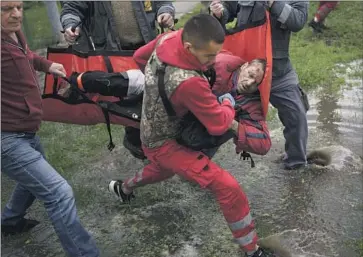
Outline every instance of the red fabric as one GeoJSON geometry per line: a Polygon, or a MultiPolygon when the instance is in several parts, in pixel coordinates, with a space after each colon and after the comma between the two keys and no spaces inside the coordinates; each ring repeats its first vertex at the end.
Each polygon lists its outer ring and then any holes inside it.
{"type": "Polygon", "coordinates": [[[34,132],[38,130],[41,122],[43,112],[41,102],[41,97],[37,77],[35,70],[46,72],[52,63],[32,52],[28,47],[22,32],[17,33],[19,44],[15,42],[12,38],[2,31],[1,34],[1,118],[1,130],[5,131],[34,132]]]}
{"type": "MultiPolygon", "coordinates": [[[[73,124],[86,125],[96,124],[105,122],[104,115],[100,107],[93,104],[80,104],[74,105],[68,104],[59,99],[51,98],[45,98],[43,101],[44,111],[43,116],[43,120],[73,124]]],[[[65,68],[68,75],[69,75],[74,71],[81,72],[97,70],[107,71],[107,69],[102,56],[96,56],[80,57],[70,53],[48,53],[48,59],[53,60],[51,61],[62,63],[65,68]]],[[[131,56],[109,56],[114,72],[122,72],[131,69],[136,69],[138,68],[131,56]]],[[[117,124],[139,128],[139,123],[132,120],[115,115],[110,113],[110,120],[111,124],[117,124]]],[[[96,101],[109,101],[113,102],[120,101],[119,98],[111,96],[102,96],[98,94],[88,93],[87,96],[96,101]]],[[[54,76],[48,75],[45,80],[44,94],[49,95],[53,93],[53,88],[54,76]]],[[[61,83],[62,79],[58,82],[61,83]]]]}
{"type": "Polygon", "coordinates": [[[262,58],[267,60],[266,71],[262,82],[259,87],[264,117],[267,116],[271,86],[272,74],[272,51],[271,36],[270,19],[269,14],[266,10],[267,21],[264,25],[249,29],[244,30],[235,34],[226,36],[223,48],[224,49],[230,52],[234,55],[242,58],[247,61],[257,58],[262,58]]]}
{"type": "Polygon", "coordinates": [[[238,139],[235,139],[234,142],[236,146],[236,152],[239,153],[243,151],[260,155],[265,155],[270,150],[271,146],[271,139],[269,134],[269,130],[266,122],[262,120],[260,121],[240,120],[238,130],[238,139]]]}
{"type": "MultiPolygon", "coordinates": [[[[193,113],[207,129],[211,135],[223,135],[229,128],[235,115],[235,111],[229,101],[225,101],[220,105],[211,90],[208,81],[199,77],[195,77],[182,82],[172,95],[170,100],[177,115],[181,117],[189,111],[193,113]]],[[[184,49],[181,38],[182,29],[168,34],[156,48],[156,52],[160,60],[166,63],[183,69],[196,70],[205,70],[206,66],[201,65],[197,59],[190,53],[184,49]]],[[[153,41],[137,50],[134,55],[134,59],[141,68],[145,65],[145,60],[148,60],[155,48],[157,39],[153,41]]]]}
{"type": "MultiPolygon", "coordinates": [[[[154,149],[144,148],[144,151],[150,162],[151,163],[144,167],[143,171],[138,173],[133,177],[125,181],[125,185],[130,189],[148,184],[159,182],[171,177],[176,174],[191,182],[197,183],[203,188],[209,189],[214,195],[227,222],[230,223],[236,222],[241,220],[250,213],[249,203],[247,197],[234,177],[229,173],[210,160],[203,153],[194,151],[179,145],[174,141],[168,141],[162,147],[154,149]]],[[[237,238],[244,236],[254,230],[254,224],[253,222],[247,227],[240,230],[232,231],[234,237],[237,238]]],[[[242,248],[245,252],[254,250],[258,239],[256,235],[252,243],[242,248]]]]}
{"type": "MultiPolygon", "coordinates": [[[[101,108],[93,104],[85,103],[78,104],[76,105],[68,104],[60,100],[52,98],[46,98],[42,100],[43,102],[43,106],[52,106],[52,109],[45,109],[44,112],[46,115],[46,119],[47,121],[64,123],[68,124],[89,125],[94,125],[102,123],[105,123],[105,118],[101,108]]],[[[126,126],[131,126],[139,129],[139,122],[126,118],[115,115],[110,114],[110,124],[120,124],[126,126]]]]}
{"type": "Polygon", "coordinates": [[[337,1],[319,1],[319,6],[317,11],[315,15],[316,18],[321,22],[325,20],[325,19],[329,14],[332,10],[334,10],[339,2],[337,1]]]}

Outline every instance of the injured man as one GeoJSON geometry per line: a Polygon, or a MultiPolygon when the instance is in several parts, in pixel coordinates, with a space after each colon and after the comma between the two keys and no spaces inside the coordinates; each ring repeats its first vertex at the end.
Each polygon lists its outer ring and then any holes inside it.
{"type": "MultiPolygon", "coordinates": [[[[217,55],[213,68],[209,70],[212,74],[209,73],[212,90],[218,99],[227,97],[234,101],[236,113],[235,120],[238,121],[238,127],[222,136],[214,136],[210,135],[202,124],[196,119],[192,113],[187,114],[183,119],[183,131],[177,142],[192,149],[202,151],[208,156],[212,158],[220,145],[233,138],[236,146],[236,153],[242,153],[241,157],[251,157],[247,153],[252,153],[260,155],[265,155],[269,150],[271,146],[271,142],[268,128],[263,113],[258,87],[263,79],[266,66],[266,61],[262,59],[255,59],[247,62],[236,56],[228,52],[224,51],[217,55]]],[[[70,78],[70,83],[80,91],[84,93],[95,93],[107,96],[114,96],[120,98],[120,102],[130,100],[136,102],[141,102],[144,88],[144,74],[139,70],[134,69],[125,72],[109,73],[101,71],[90,71],[82,73],[73,73],[70,78]]]]}

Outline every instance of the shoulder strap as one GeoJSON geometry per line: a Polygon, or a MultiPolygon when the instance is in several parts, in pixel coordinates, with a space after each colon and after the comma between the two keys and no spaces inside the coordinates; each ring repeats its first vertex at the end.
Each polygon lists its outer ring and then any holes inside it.
{"type": "Polygon", "coordinates": [[[165,109],[169,117],[175,117],[176,115],[175,111],[172,106],[170,101],[167,96],[165,89],[165,85],[164,80],[166,66],[163,62],[157,69],[156,73],[158,77],[158,88],[159,94],[161,98],[165,109]]]}

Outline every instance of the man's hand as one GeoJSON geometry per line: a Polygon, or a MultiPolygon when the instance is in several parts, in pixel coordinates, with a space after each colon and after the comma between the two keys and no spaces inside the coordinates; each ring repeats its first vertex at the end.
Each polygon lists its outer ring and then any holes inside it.
{"type": "Polygon", "coordinates": [[[221,103],[226,100],[228,100],[234,108],[235,104],[235,101],[231,94],[227,93],[223,95],[219,97],[218,96],[218,101],[221,103]]]}
{"type": "Polygon", "coordinates": [[[157,17],[157,21],[162,27],[171,28],[174,26],[174,21],[172,15],[168,13],[163,13],[161,14],[157,17]]]}
{"type": "Polygon", "coordinates": [[[79,35],[80,31],[80,27],[77,27],[73,33],[72,28],[73,27],[69,27],[65,30],[64,35],[65,39],[68,43],[73,44],[75,43],[75,41],[79,35]]]}
{"type": "Polygon", "coordinates": [[[271,7],[274,2],[274,0],[268,0],[268,4],[270,8],[271,8],[271,7]]]}
{"type": "Polygon", "coordinates": [[[217,18],[220,19],[223,14],[224,7],[223,6],[223,5],[220,0],[213,0],[210,5],[210,10],[213,15],[217,18]]]}
{"type": "Polygon", "coordinates": [[[66,77],[66,72],[62,64],[56,63],[54,61],[50,67],[48,72],[55,75],[62,77],[66,77]]]}

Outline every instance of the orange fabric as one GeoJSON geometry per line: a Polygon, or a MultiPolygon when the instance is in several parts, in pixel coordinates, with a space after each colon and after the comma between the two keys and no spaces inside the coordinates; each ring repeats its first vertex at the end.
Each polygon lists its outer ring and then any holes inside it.
{"type": "Polygon", "coordinates": [[[82,83],[82,75],[85,73],[82,72],[77,78],[77,84],[79,89],[83,91],[85,91],[82,83]]]}
{"type": "Polygon", "coordinates": [[[232,35],[227,35],[223,47],[223,49],[230,52],[235,55],[247,61],[258,58],[262,58],[267,60],[266,71],[262,82],[259,87],[261,98],[262,106],[264,117],[266,117],[268,112],[269,101],[271,88],[272,72],[272,51],[271,36],[270,19],[269,14],[266,10],[266,15],[267,19],[264,25],[244,30],[240,32],[236,33],[232,35]]]}

